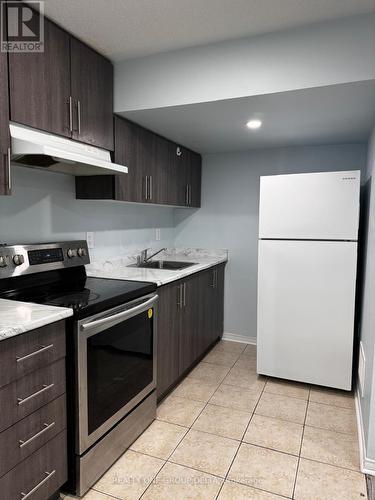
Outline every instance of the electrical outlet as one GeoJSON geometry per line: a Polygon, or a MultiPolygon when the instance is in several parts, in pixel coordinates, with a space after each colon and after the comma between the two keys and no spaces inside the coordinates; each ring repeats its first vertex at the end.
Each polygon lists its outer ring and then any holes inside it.
{"type": "Polygon", "coordinates": [[[160,241],[161,239],[161,230],[160,228],[156,228],[155,231],[155,237],[156,241],[160,241]]]}
{"type": "Polygon", "coordinates": [[[87,244],[89,249],[93,249],[95,245],[94,238],[94,232],[87,232],[86,235],[87,244]]]}

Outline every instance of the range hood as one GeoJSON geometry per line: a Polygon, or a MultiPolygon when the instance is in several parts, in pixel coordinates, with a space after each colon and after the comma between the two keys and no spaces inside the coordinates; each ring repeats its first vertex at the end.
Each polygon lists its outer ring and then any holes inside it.
{"type": "Polygon", "coordinates": [[[128,168],[111,162],[110,152],[96,147],[87,145],[68,139],[56,136],[52,134],[33,129],[19,124],[10,123],[11,149],[11,157],[12,163],[35,168],[79,176],[105,175],[124,174],[128,172],[128,168]]]}

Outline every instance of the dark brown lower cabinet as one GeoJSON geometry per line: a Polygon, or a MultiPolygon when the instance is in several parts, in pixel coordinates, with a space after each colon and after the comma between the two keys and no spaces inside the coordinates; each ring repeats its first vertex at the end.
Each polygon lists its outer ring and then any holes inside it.
{"type": "Polygon", "coordinates": [[[203,332],[199,323],[198,310],[199,286],[199,275],[193,275],[181,283],[180,313],[179,344],[179,375],[182,375],[197,359],[201,353],[199,337],[203,332]]]}
{"type": "Polygon", "coordinates": [[[9,499],[31,498],[37,500],[46,500],[53,496],[67,480],[66,396],[65,369],[65,321],[60,321],[0,342],[0,366],[8,371],[0,390],[0,498],[9,499]],[[44,339],[46,346],[41,349],[40,344],[44,339]]]}
{"type": "Polygon", "coordinates": [[[158,289],[159,301],[157,336],[158,340],[157,381],[157,395],[159,400],[171,389],[181,376],[188,372],[214,342],[222,336],[223,330],[224,286],[224,273],[225,263],[202,272],[197,273],[177,282],[163,286],[158,289]]]}
{"type": "Polygon", "coordinates": [[[180,289],[179,285],[172,284],[163,286],[158,289],[159,300],[158,307],[157,336],[157,390],[158,396],[162,395],[173,383],[179,376],[179,303],[180,289]]]}

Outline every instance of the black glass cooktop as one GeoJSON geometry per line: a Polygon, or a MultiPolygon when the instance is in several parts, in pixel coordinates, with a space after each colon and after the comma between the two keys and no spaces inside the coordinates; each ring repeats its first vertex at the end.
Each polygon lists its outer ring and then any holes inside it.
{"type": "Polygon", "coordinates": [[[34,279],[34,286],[26,286],[21,288],[5,291],[0,294],[2,298],[27,302],[31,302],[62,307],[69,307],[73,309],[75,317],[83,318],[98,313],[102,311],[151,293],[156,290],[156,285],[151,283],[89,277],[83,276],[81,279],[72,281],[55,281],[38,285],[34,279]]]}

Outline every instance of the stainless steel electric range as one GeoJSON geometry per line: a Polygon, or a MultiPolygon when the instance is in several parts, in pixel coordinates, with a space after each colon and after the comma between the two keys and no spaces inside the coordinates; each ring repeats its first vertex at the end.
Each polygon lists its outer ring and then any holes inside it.
{"type": "Polygon", "coordinates": [[[67,320],[67,368],[69,481],[66,486],[67,491],[82,495],[112,464],[151,422],[156,416],[156,328],[157,302],[156,285],[150,283],[87,277],[84,265],[90,262],[86,241],[30,245],[0,245],[0,298],[73,308],[73,317],[67,320]]]}

